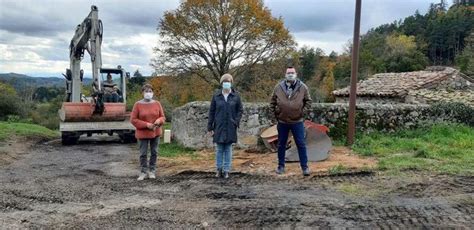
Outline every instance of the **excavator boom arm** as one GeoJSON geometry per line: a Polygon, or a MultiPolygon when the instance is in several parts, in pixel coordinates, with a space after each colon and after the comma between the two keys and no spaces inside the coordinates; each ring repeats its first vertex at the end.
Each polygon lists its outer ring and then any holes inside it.
{"type": "Polygon", "coordinates": [[[90,55],[92,66],[92,71],[94,88],[94,92],[101,92],[101,83],[99,79],[99,71],[102,65],[101,54],[101,47],[103,31],[102,24],[98,17],[98,8],[93,5],[89,14],[83,21],[83,22],[76,27],[75,33],[70,43],[70,70],[71,76],[69,77],[72,85],[71,94],[71,102],[81,102],[81,96],[82,83],[81,74],[81,61],[84,54],[84,50],[87,50],[90,55]]]}

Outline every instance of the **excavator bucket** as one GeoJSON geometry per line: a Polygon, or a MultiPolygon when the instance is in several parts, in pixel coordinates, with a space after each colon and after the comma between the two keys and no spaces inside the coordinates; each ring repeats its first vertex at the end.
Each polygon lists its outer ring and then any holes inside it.
{"type": "Polygon", "coordinates": [[[61,109],[59,110],[59,114],[61,121],[66,122],[83,122],[106,121],[122,121],[126,120],[126,107],[124,103],[104,103],[104,110],[102,115],[98,115],[94,114],[94,110],[95,106],[91,103],[73,102],[64,102],[61,109]]]}
{"type": "MultiPolygon", "coordinates": [[[[308,157],[308,161],[322,161],[328,158],[330,150],[332,146],[331,140],[327,134],[330,130],[326,126],[322,125],[309,121],[304,121],[305,129],[305,134],[307,153],[308,157]]],[[[274,126],[270,127],[262,132],[261,136],[265,146],[273,152],[277,152],[278,138],[278,134],[277,129],[275,124],[274,126]]],[[[290,137],[287,144],[286,161],[292,162],[299,161],[297,147],[292,137],[290,137]]]]}

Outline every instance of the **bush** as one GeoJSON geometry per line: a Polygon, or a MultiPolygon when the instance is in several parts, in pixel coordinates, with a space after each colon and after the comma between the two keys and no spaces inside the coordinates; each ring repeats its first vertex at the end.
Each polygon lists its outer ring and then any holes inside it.
{"type": "Polygon", "coordinates": [[[462,103],[454,102],[441,102],[433,105],[432,108],[434,115],[438,116],[449,115],[453,118],[457,120],[458,122],[466,124],[472,127],[474,127],[474,108],[468,105],[462,103]]]}
{"type": "Polygon", "coordinates": [[[12,115],[23,116],[24,114],[23,108],[25,108],[21,105],[23,104],[20,98],[12,86],[8,85],[0,82],[0,119],[3,120],[7,119],[7,115],[12,115]]]}
{"type": "Polygon", "coordinates": [[[19,122],[21,120],[20,116],[16,115],[7,115],[7,122],[12,123],[19,122]]]}
{"type": "Polygon", "coordinates": [[[59,127],[59,121],[58,110],[60,109],[62,102],[62,98],[63,97],[59,96],[58,97],[47,103],[36,104],[30,112],[30,117],[33,123],[41,125],[50,129],[58,129],[59,127]]]}
{"type": "Polygon", "coordinates": [[[161,99],[160,102],[163,108],[165,114],[166,120],[167,122],[171,122],[172,118],[172,113],[174,108],[171,103],[167,102],[169,101],[165,99],[161,99]]]}

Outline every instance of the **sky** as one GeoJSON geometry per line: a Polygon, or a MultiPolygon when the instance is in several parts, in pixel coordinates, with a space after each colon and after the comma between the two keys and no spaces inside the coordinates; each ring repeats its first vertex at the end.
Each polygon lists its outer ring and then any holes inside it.
{"type": "MultiPolygon", "coordinates": [[[[153,71],[150,65],[150,60],[154,55],[152,50],[156,45],[158,40],[157,25],[164,12],[176,9],[179,5],[180,0],[24,0],[0,0],[0,73],[6,73],[13,72],[32,76],[53,77],[60,77],[69,66],[69,44],[77,25],[89,14],[91,5],[96,5],[99,10],[99,17],[102,21],[104,26],[104,35],[102,45],[102,53],[103,67],[115,67],[119,64],[132,74],[137,69],[144,75],[150,75],[153,71]]],[[[282,17],[286,26],[300,47],[304,46],[319,47],[328,54],[332,51],[342,52],[344,45],[352,40],[355,0],[264,0],[264,4],[270,9],[274,17],[282,17]]],[[[368,29],[406,17],[413,14],[417,9],[422,14],[426,12],[430,4],[439,0],[362,0],[361,33],[365,33],[368,29]]],[[[85,53],[82,67],[88,76],[91,70],[89,55],[85,53]]]]}

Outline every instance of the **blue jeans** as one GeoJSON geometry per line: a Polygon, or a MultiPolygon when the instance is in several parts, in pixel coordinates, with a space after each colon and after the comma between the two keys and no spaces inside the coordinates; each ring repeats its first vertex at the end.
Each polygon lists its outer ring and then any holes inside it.
{"type": "Polygon", "coordinates": [[[231,170],[232,158],[232,143],[223,144],[221,143],[216,143],[216,166],[218,170],[222,169],[224,172],[228,172],[231,170]]]}
{"type": "Polygon", "coordinates": [[[277,126],[278,134],[278,165],[283,168],[285,164],[285,159],[286,145],[288,140],[289,132],[290,131],[292,132],[298,151],[300,161],[300,165],[303,170],[307,168],[307,154],[305,136],[305,129],[303,121],[298,123],[292,124],[287,124],[279,122],[277,126]]]}

